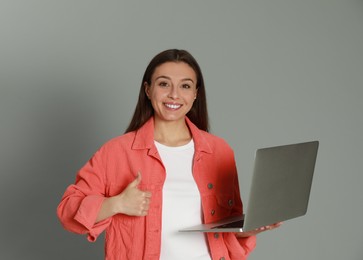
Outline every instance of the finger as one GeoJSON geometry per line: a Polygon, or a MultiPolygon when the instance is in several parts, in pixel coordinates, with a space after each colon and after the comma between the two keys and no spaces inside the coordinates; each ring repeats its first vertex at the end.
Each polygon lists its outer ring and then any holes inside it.
{"type": "Polygon", "coordinates": [[[145,202],[143,207],[143,211],[144,210],[148,211],[150,207],[150,204],[145,202]]]}
{"type": "Polygon", "coordinates": [[[256,231],[262,231],[266,230],[267,226],[264,226],[257,228],[256,231]]]}
{"type": "Polygon", "coordinates": [[[277,228],[281,226],[282,222],[280,222],[270,225],[267,226],[267,229],[270,230],[277,228]]]}
{"type": "Polygon", "coordinates": [[[145,192],[143,192],[143,197],[147,198],[151,198],[152,194],[151,192],[147,191],[145,192]]]}
{"type": "Polygon", "coordinates": [[[140,215],[143,216],[147,216],[148,212],[148,210],[143,210],[140,215]]]}
{"type": "Polygon", "coordinates": [[[141,180],[141,173],[142,172],[138,171],[137,176],[134,181],[132,181],[129,185],[129,186],[134,187],[136,187],[140,184],[141,180]]]}

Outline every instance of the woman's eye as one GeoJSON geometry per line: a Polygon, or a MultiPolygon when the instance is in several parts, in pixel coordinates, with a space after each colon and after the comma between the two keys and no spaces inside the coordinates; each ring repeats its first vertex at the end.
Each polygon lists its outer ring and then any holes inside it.
{"type": "Polygon", "coordinates": [[[166,82],[161,82],[160,81],[159,86],[163,87],[167,87],[168,85],[168,83],[166,82]]]}
{"type": "Polygon", "coordinates": [[[190,89],[192,87],[188,84],[184,84],[183,83],[182,88],[186,89],[190,89]]]}

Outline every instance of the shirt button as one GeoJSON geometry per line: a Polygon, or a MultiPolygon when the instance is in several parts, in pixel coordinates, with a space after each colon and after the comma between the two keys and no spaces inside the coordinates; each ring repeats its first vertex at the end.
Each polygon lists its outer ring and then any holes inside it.
{"type": "Polygon", "coordinates": [[[233,206],[233,200],[231,198],[228,202],[229,206],[233,206]]]}
{"type": "Polygon", "coordinates": [[[212,217],[215,213],[215,210],[213,208],[211,211],[211,212],[212,217]]]}
{"type": "Polygon", "coordinates": [[[218,239],[219,237],[219,233],[214,233],[214,238],[218,239]]]}
{"type": "Polygon", "coordinates": [[[207,187],[208,185],[208,189],[212,189],[213,188],[213,184],[212,183],[208,183],[207,187]]]}
{"type": "Polygon", "coordinates": [[[221,257],[220,260],[225,260],[225,257],[221,257]]]}

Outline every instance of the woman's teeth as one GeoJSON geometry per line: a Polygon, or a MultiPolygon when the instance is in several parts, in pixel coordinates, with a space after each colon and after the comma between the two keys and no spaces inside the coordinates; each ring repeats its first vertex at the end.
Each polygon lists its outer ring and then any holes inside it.
{"type": "Polygon", "coordinates": [[[173,109],[177,109],[181,107],[181,105],[177,104],[165,104],[166,107],[173,109]]]}

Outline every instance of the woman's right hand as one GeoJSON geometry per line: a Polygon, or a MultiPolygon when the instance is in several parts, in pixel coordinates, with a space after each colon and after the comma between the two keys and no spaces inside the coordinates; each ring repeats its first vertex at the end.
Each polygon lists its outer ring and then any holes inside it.
{"type": "Polygon", "coordinates": [[[148,212],[150,204],[151,196],[151,192],[139,190],[138,186],[141,181],[141,174],[142,173],[138,172],[137,178],[128,185],[120,194],[113,197],[116,213],[120,213],[132,216],[146,216],[148,212]]]}
{"type": "Polygon", "coordinates": [[[116,214],[123,214],[131,216],[146,216],[148,213],[151,197],[151,192],[139,190],[138,186],[141,181],[141,174],[139,171],[136,179],[129,184],[121,193],[115,196],[104,199],[102,205],[95,222],[96,223],[101,221],[116,214]]]}

